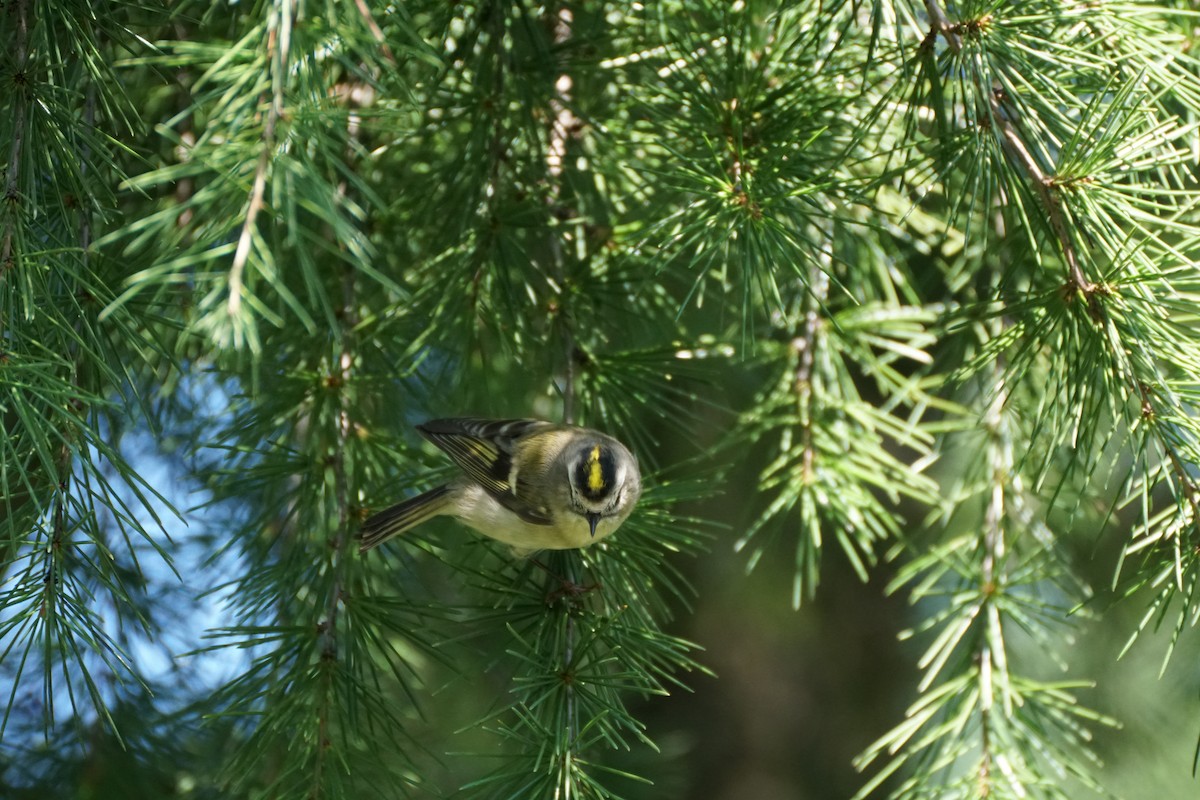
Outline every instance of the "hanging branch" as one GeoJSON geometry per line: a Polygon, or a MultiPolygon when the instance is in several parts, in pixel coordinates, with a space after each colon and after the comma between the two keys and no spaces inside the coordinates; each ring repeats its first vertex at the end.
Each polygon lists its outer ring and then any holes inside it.
{"type": "MultiPolygon", "coordinates": [[[[907,712],[906,720],[870,747],[858,762],[861,768],[886,754],[890,761],[856,796],[863,799],[906,766],[912,771],[890,794],[896,799],[923,796],[928,786],[961,786],[973,796],[1043,797],[1047,774],[1071,774],[1087,784],[1088,733],[1080,722],[1110,722],[1078,705],[1067,690],[1072,684],[1042,684],[1010,671],[1006,629],[1019,624],[1040,643],[1051,644],[1051,631],[1029,623],[1035,615],[1049,620],[1067,611],[1054,605],[1044,586],[1068,576],[1054,560],[1042,523],[1019,513],[1026,496],[1013,438],[1013,422],[1004,416],[1011,392],[1005,360],[999,355],[991,364],[988,401],[981,424],[986,439],[981,472],[954,481],[983,500],[979,529],[938,543],[903,568],[896,584],[911,583],[913,602],[933,596],[947,598],[948,608],[921,628],[934,638],[919,662],[926,673],[920,684],[921,695],[907,712]],[[1009,552],[1022,531],[1040,540],[1011,558],[1009,552]]],[[[1071,287],[1088,297],[1090,315],[1098,321],[1097,287],[1087,279],[1052,181],[1033,155],[1035,149],[1024,137],[1016,112],[999,91],[980,85],[977,77],[974,87],[980,97],[987,96],[991,126],[1008,158],[1032,184],[1061,248],[1071,287]]],[[[950,23],[937,0],[926,2],[932,37],[942,36],[953,54],[963,50],[963,33],[978,29],[981,22],[950,23]]],[[[1006,322],[997,319],[987,332],[989,341],[1003,340],[1006,322]]]]}
{"type": "MultiPolygon", "coordinates": [[[[1068,271],[1067,292],[1077,293],[1085,299],[1089,316],[1110,338],[1114,372],[1125,384],[1127,391],[1140,400],[1142,419],[1152,420],[1162,414],[1147,380],[1140,376],[1102,298],[1112,292],[1106,285],[1094,281],[1087,275],[1064,213],[1056,177],[1041,168],[1019,126],[1019,114],[1000,87],[983,87],[976,78],[975,91],[988,97],[991,124],[999,132],[1001,145],[1032,185],[1057,241],[1068,271]]],[[[1187,460],[1160,427],[1151,425],[1150,430],[1169,461],[1173,475],[1182,490],[1182,495],[1192,510],[1194,524],[1200,525],[1200,486],[1189,472],[1187,460]]],[[[981,28],[985,21],[949,22],[939,0],[926,0],[926,9],[932,25],[931,36],[941,35],[953,53],[960,53],[963,49],[962,34],[964,30],[981,28]]]]}
{"type": "MultiPolygon", "coordinates": [[[[1063,216],[1060,201],[1053,191],[1054,182],[1045,173],[1034,157],[1015,124],[1015,109],[1005,102],[1003,92],[997,88],[982,87],[976,77],[976,92],[987,93],[992,124],[1001,132],[1001,144],[1030,180],[1055,233],[1068,268],[1073,287],[1088,297],[1091,304],[1097,286],[1084,275],[1067,223],[1063,216]]],[[[953,53],[961,53],[963,46],[961,34],[965,28],[979,28],[983,23],[952,23],[947,17],[938,0],[926,0],[926,9],[932,25],[931,36],[941,35],[953,53]]]]}
{"type": "Polygon", "coordinates": [[[331,457],[334,480],[334,502],[336,510],[336,528],[327,552],[328,566],[333,578],[327,589],[324,616],[319,625],[319,661],[322,677],[321,698],[319,706],[316,763],[311,797],[318,798],[322,785],[322,775],[331,741],[330,732],[331,716],[338,704],[334,689],[334,672],[346,666],[338,661],[345,656],[339,652],[338,641],[339,611],[344,601],[346,568],[353,543],[350,527],[352,518],[346,464],[347,446],[353,432],[350,420],[351,400],[348,389],[352,375],[353,353],[353,331],[357,324],[353,273],[347,269],[341,280],[343,296],[342,325],[339,335],[340,343],[333,372],[326,379],[327,385],[337,393],[336,427],[333,453],[331,457]]]}
{"type": "MultiPolygon", "coordinates": [[[[351,392],[356,341],[355,332],[360,322],[354,268],[344,265],[340,276],[341,310],[336,316],[339,323],[333,367],[326,379],[326,386],[336,393],[336,425],[331,463],[334,478],[335,530],[327,551],[328,567],[333,577],[327,589],[324,617],[320,624],[320,666],[324,680],[320,705],[316,769],[311,797],[315,800],[322,788],[321,776],[331,744],[329,731],[332,713],[339,708],[334,683],[336,671],[348,669],[348,655],[338,647],[339,613],[346,601],[347,573],[355,546],[351,528],[354,521],[347,464],[348,450],[353,434],[351,415],[355,402],[351,392]]],[[[354,102],[355,92],[348,91],[345,98],[348,110],[346,124],[347,147],[344,155],[347,165],[352,161],[362,120],[354,102]]],[[[344,205],[348,189],[344,178],[334,189],[332,200],[335,206],[344,205]]],[[[363,8],[365,20],[374,34],[379,29],[363,8]]]]}
{"type": "MultiPolygon", "coordinates": [[[[576,343],[571,316],[570,291],[564,260],[561,237],[556,225],[550,229],[550,250],[559,293],[558,322],[564,356],[563,422],[574,425],[576,394],[576,343]]],[[[546,166],[550,181],[550,202],[553,217],[559,218],[558,208],[562,193],[562,171],[570,132],[578,123],[568,106],[573,80],[564,71],[555,80],[555,95],[551,97],[550,105],[554,115],[551,120],[546,157],[546,166]]],[[[578,740],[579,726],[576,692],[572,673],[577,637],[576,622],[571,606],[571,591],[564,594],[566,620],[563,644],[563,672],[561,676],[562,690],[565,694],[566,738],[568,749],[562,754],[563,764],[560,773],[565,781],[569,771],[571,752],[578,740]]],[[[567,7],[561,7],[555,14],[553,44],[556,49],[561,47],[571,38],[573,15],[567,7]]],[[[581,585],[580,576],[571,573],[580,562],[573,557],[562,561],[569,573],[558,579],[566,588],[581,585]]]]}
{"type": "MultiPolygon", "coordinates": [[[[578,128],[580,122],[569,107],[573,82],[569,74],[564,72],[555,79],[555,93],[549,101],[553,114],[549,130],[546,157],[546,166],[550,181],[550,204],[553,217],[558,218],[562,189],[561,178],[569,139],[578,128]]],[[[577,344],[572,325],[570,303],[570,289],[566,272],[561,238],[556,228],[551,228],[549,243],[559,298],[557,312],[564,356],[563,418],[565,423],[572,425],[575,421],[577,344]]],[[[562,47],[569,39],[572,31],[573,15],[569,8],[563,7],[555,15],[553,42],[556,48],[562,47]]]]}
{"type": "Polygon", "coordinates": [[[999,126],[1002,143],[1011,156],[1021,167],[1030,180],[1045,211],[1057,238],[1069,271],[1071,288],[1087,297],[1091,314],[1098,319],[1102,312],[1095,294],[1098,286],[1086,277],[1081,266],[1077,251],[1062,210],[1061,201],[1054,189],[1054,179],[1047,176],[1030,152],[1013,121],[1015,111],[1003,102],[1003,91],[997,88],[988,93],[993,123],[999,126]]]}

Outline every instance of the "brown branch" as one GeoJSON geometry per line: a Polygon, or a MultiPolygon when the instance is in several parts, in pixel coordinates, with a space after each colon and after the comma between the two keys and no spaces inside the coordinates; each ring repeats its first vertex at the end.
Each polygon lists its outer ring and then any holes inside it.
{"type": "MultiPolygon", "coordinates": [[[[245,217],[229,274],[229,295],[227,303],[227,310],[230,316],[236,316],[240,311],[243,287],[243,273],[250,254],[257,217],[263,207],[268,176],[274,153],[276,128],[284,110],[284,87],[292,21],[288,4],[283,3],[279,13],[279,27],[270,31],[267,44],[268,56],[276,62],[272,70],[274,83],[273,93],[261,136],[262,147],[256,167],[254,180],[245,217]]],[[[265,100],[265,92],[259,97],[265,100]]]]}
{"type": "Polygon", "coordinates": [[[246,214],[229,274],[229,295],[227,305],[227,310],[230,316],[236,316],[240,310],[244,268],[249,256],[257,216],[263,205],[273,137],[275,117],[273,113],[268,115],[268,120],[263,133],[264,144],[256,168],[254,181],[246,214]]]}
{"type": "Polygon", "coordinates": [[[960,52],[962,48],[961,37],[958,32],[958,27],[950,22],[940,4],[937,0],[926,0],[925,4],[927,13],[931,23],[933,35],[941,35],[946,41],[951,50],[956,53],[960,52]]]}
{"type": "MultiPolygon", "coordinates": [[[[561,176],[568,141],[580,127],[580,121],[569,107],[573,85],[573,81],[569,74],[563,73],[558,76],[555,83],[555,94],[551,97],[550,106],[554,114],[551,121],[548,150],[546,157],[548,171],[558,190],[557,181],[561,176]]],[[[557,14],[554,31],[554,46],[561,46],[570,38],[573,15],[569,9],[563,7],[557,14]]]]}
{"type": "Polygon", "coordinates": [[[1032,183],[1058,241],[1068,268],[1071,288],[1081,293],[1087,298],[1090,312],[1094,318],[1100,319],[1103,313],[1096,296],[1098,286],[1085,276],[1056,190],[1054,178],[1046,174],[1030,151],[1013,121],[1015,114],[1010,107],[1004,103],[1002,90],[994,89],[989,92],[989,101],[993,124],[1000,130],[1002,144],[1011,157],[1022,169],[1032,183]]]}
{"type": "MultiPolygon", "coordinates": [[[[553,217],[565,216],[558,207],[562,188],[561,181],[569,139],[579,131],[580,121],[569,107],[573,82],[569,74],[564,72],[556,78],[555,93],[549,102],[553,115],[550,124],[546,157],[546,167],[550,180],[550,204],[553,217]]],[[[550,229],[549,243],[557,291],[559,298],[556,307],[564,354],[563,418],[565,423],[573,424],[575,420],[577,342],[574,333],[570,316],[568,279],[566,275],[561,238],[555,228],[550,229]]],[[[556,47],[564,45],[572,35],[573,13],[565,7],[558,10],[555,17],[553,40],[556,47]]]]}
{"type": "MultiPolygon", "coordinates": [[[[550,182],[549,202],[552,216],[557,219],[564,217],[559,208],[562,186],[562,173],[569,139],[579,128],[578,120],[569,107],[573,82],[565,70],[555,80],[555,94],[549,102],[554,115],[551,120],[546,158],[546,167],[550,182]]],[[[558,294],[558,320],[564,355],[563,421],[572,425],[575,421],[577,343],[572,324],[570,304],[570,288],[566,272],[561,238],[556,226],[549,229],[549,244],[558,294]]],[[[579,735],[577,696],[574,684],[574,664],[577,633],[571,605],[565,605],[566,620],[564,633],[562,686],[565,694],[566,734],[569,750],[564,756],[563,771],[568,770],[579,735]]],[[[573,13],[565,5],[555,12],[553,41],[556,48],[563,46],[572,36],[573,13]]],[[[573,574],[573,556],[564,560],[566,576],[572,585],[580,584],[580,577],[573,574]]]]}

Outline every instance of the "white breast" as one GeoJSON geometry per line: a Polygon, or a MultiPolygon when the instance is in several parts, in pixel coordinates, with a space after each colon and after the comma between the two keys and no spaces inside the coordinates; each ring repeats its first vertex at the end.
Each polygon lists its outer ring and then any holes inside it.
{"type": "Polygon", "coordinates": [[[569,512],[557,516],[553,525],[538,525],[527,522],[503,506],[475,483],[460,488],[454,515],[461,521],[484,535],[522,550],[569,549],[584,547],[601,540],[614,532],[625,518],[611,517],[601,519],[596,529],[595,536],[591,536],[588,522],[583,516],[569,512]]]}

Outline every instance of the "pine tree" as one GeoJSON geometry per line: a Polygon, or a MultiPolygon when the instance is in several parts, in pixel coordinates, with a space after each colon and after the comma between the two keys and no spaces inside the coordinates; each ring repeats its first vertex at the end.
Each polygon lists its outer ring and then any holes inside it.
{"type": "MultiPolygon", "coordinates": [[[[261,0],[229,4],[8,0],[0,5],[0,182],[0,689],[0,784],[6,796],[635,798],[708,795],[646,721],[646,709],[707,679],[709,656],[737,637],[693,642],[685,620],[712,585],[700,565],[736,559],[761,593],[810,620],[837,566],[907,597],[917,685],[896,689],[910,708],[857,759],[859,798],[1072,798],[1104,795],[1107,780],[1092,738],[1119,723],[1070,644],[1099,618],[1128,637],[1168,628],[1163,660],[1195,639],[1200,461],[1200,308],[1196,16],[1186,4],[882,0],[826,6],[761,1],[549,4],[261,0]],[[638,452],[648,488],[631,521],[601,545],[523,558],[446,520],[428,524],[364,556],[354,537],[366,516],[450,474],[411,427],[426,418],[460,415],[532,416],[598,426],[638,452]],[[784,571],[792,590],[780,597],[771,576],[784,571]]],[[[1197,711],[1191,700],[1173,709],[1185,728],[1197,711]]],[[[827,653],[832,670],[855,655],[827,653]]]]}

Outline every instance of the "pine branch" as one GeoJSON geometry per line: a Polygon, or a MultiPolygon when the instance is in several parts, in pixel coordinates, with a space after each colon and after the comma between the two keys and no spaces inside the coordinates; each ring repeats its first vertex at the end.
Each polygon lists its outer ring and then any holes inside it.
{"type": "MultiPolygon", "coordinates": [[[[1002,144],[1015,163],[1019,165],[1033,187],[1047,215],[1070,273],[1072,289],[1080,292],[1088,301],[1091,312],[1095,315],[1100,312],[1093,295],[1097,286],[1084,275],[1068,225],[1063,215],[1060,199],[1054,194],[1054,180],[1047,175],[1032,154],[1019,129],[1019,117],[1015,109],[1004,101],[1002,89],[983,86],[977,73],[974,78],[976,93],[988,96],[991,124],[999,129],[1002,144]]],[[[991,15],[959,23],[951,23],[941,6],[940,0],[925,0],[926,8],[933,27],[931,35],[941,35],[953,53],[960,53],[963,47],[961,33],[964,28],[974,31],[984,30],[991,22],[991,15]]]]}
{"type": "Polygon", "coordinates": [[[1003,103],[1003,91],[993,88],[989,95],[993,123],[1000,128],[1003,145],[1015,162],[1021,166],[1034,188],[1048,217],[1066,262],[1070,276],[1069,291],[1077,291],[1088,301],[1090,313],[1095,317],[1101,314],[1099,301],[1094,295],[1099,287],[1085,276],[1058,197],[1054,190],[1055,183],[1053,178],[1047,176],[1032,155],[1018,130],[1016,111],[1003,103]]]}
{"type": "MultiPolygon", "coordinates": [[[[937,486],[923,471],[932,460],[932,434],[921,427],[918,414],[907,420],[895,409],[874,408],[855,388],[853,374],[868,374],[878,381],[881,391],[890,392],[896,408],[920,408],[929,401],[922,387],[892,368],[892,358],[923,364],[931,360],[925,350],[935,340],[925,326],[933,320],[932,314],[916,309],[893,308],[881,303],[835,310],[821,298],[825,285],[819,260],[813,282],[800,295],[801,314],[790,315],[785,347],[777,344],[764,357],[783,361],[777,382],[768,385],[741,419],[742,428],[730,441],[736,446],[743,436],[770,442],[770,460],[759,476],[760,491],[770,497],[769,503],[734,545],[739,552],[764,536],[777,536],[781,523],[797,526],[792,599],[794,608],[812,598],[819,583],[821,555],[825,541],[836,540],[858,575],[865,581],[884,541],[901,535],[901,525],[892,506],[901,497],[932,504],[937,486]],[[894,449],[912,453],[912,461],[901,458],[894,449]]],[[[754,567],[772,542],[756,542],[748,564],[754,567]]]]}
{"type": "MultiPolygon", "coordinates": [[[[1048,174],[1032,154],[1030,145],[1021,132],[1019,116],[1014,106],[1006,101],[1003,89],[982,86],[976,74],[976,93],[988,96],[991,124],[999,130],[1003,148],[1031,184],[1050,223],[1069,273],[1069,280],[1064,290],[1068,297],[1078,295],[1086,301],[1088,314],[1110,342],[1109,352],[1113,374],[1124,383],[1124,389],[1129,395],[1140,399],[1143,418],[1148,420],[1163,415],[1149,387],[1160,382],[1157,370],[1151,375],[1140,374],[1128,353],[1144,343],[1124,341],[1104,300],[1113,293],[1111,287],[1092,280],[1086,273],[1063,209],[1063,199],[1060,195],[1064,184],[1057,176],[1048,174]]],[[[1167,456],[1180,489],[1180,496],[1191,506],[1193,523],[1200,526],[1200,487],[1189,473],[1187,460],[1159,427],[1151,425],[1149,430],[1167,456]]],[[[942,35],[954,53],[962,51],[961,30],[982,31],[992,22],[990,17],[954,23],[949,21],[938,0],[926,0],[926,8],[933,26],[932,35],[942,35]]],[[[1067,183],[1078,183],[1077,177],[1067,183]]]]}
{"type": "MultiPolygon", "coordinates": [[[[260,151],[254,172],[252,186],[236,248],[229,270],[227,312],[231,318],[237,319],[241,312],[243,275],[257,228],[257,218],[263,207],[270,169],[276,155],[275,128],[284,112],[284,95],[288,75],[293,13],[291,0],[279,0],[274,25],[268,26],[266,52],[271,68],[272,86],[259,146],[260,151]]],[[[260,95],[259,106],[267,102],[268,96],[265,91],[260,95]]]]}
{"type": "MultiPolygon", "coordinates": [[[[868,786],[906,798],[1067,797],[1106,780],[1084,741],[1104,718],[1079,706],[1083,683],[1031,679],[1075,632],[1061,623],[1086,591],[1071,578],[1088,524],[1124,525],[1125,505],[1143,506],[1125,557],[1143,556],[1136,582],[1154,591],[1143,626],[1154,627],[1182,600],[1171,641],[1185,642],[1197,596],[1198,457],[1194,140],[1200,97],[1186,14],[1165,5],[894,3],[844,4],[587,4],[541,9],[503,2],[406,4],[381,15],[367,0],[238,4],[231,14],[169,14],[132,4],[97,18],[79,5],[12,0],[3,11],[9,68],[0,87],[0,136],[9,136],[0,237],[0,525],[0,675],[14,680],[0,728],[3,791],[61,795],[98,765],[202,794],[337,797],[474,793],[488,799],[657,797],[736,765],[737,753],[707,773],[650,740],[685,724],[666,712],[643,718],[635,701],[681,690],[695,647],[662,629],[696,597],[676,559],[700,547],[708,527],[685,509],[711,499],[723,480],[664,478],[705,468],[736,488],[723,502],[696,505],[742,531],[737,545],[790,566],[796,599],[812,596],[831,541],[862,578],[896,569],[913,596],[913,634],[928,638],[917,699],[904,720],[859,761],[879,767],[868,786]],[[527,412],[553,418],[556,387],[563,421],[602,426],[634,447],[648,476],[646,497],[616,537],[589,549],[516,560],[448,520],[432,522],[366,560],[346,551],[362,509],[438,481],[409,426],[431,414],[527,412]],[[215,634],[237,673],[212,696],[189,658],[172,661],[180,692],[124,704],[146,664],[126,627],[160,639],[162,619],[199,615],[161,599],[158,571],[134,562],[140,548],[224,553],[189,579],[214,597],[215,634]],[[130,425],[130,397],[203,489],[187,533],[134,537],[154,496],[115,443],[130,425]],[[1109,511],[1108,466],[1136,456],[1109,511]],[[107,131],[129,105],[156,118],[107,131]],[[117,726],[128,756],[104,750],[104,725],[117,726]],[[923,525],[900,518],[919,506],[937,509],[923,525]],[[205,725],[179,726],[175,701],[205,725]],[[140,171],[111,197],[127,162],[140,171]],[[726,450],[711,446],[736,417],[726,450]]],[[[834,671],[848,652],[830,647],[820,660],[834,671]]]]}
{"type": "MultiPolygon", "coordinates": [[[[561,207],[563,162],[569,141],[578,123],[570,109],[572,78],[564,71],[555,80],[555,96],[551,97],[549,105],[552,115],[549,128],[546,156],[546,169],[550,188],[548,200],[552,218],[564,218],[561,207]]],[[[556,227],[551,227],[548,232],[553,272],[558,286],[558,326],[563,343],[562,350],[564,354],[563,419],[566,424],[575,423],[577,343],[573,329],[571,291],[566,274],[561,236],[556,227]]],[[[561,50],[571,37],[572,11],[564,7],[553,12],[555,17],[553,36],[554,48],[561,50]]]]}
{"type": "MultiPolygon", "coordinates": [[[[563,421],[567,424],[575,423],[576,383],[575,367],[577,345],[573,329],[572,310],[569,299],[571,291],[566,274],[562,242],[558,231],[552,226],[548,231],[553,272],[558,282],[559,294],[558,325],[563,342],[562,350],[564,354],[563,421]]],[[[564,71],[555,80],[555,95],[550,100],[551,119],[546,156],[546,168],[550,189],[548,200],[554,219],[564,215],[558,213],[562,194],[562,171],[570,134],[576,122],[568,107],[572,82],[570,75],[564,71]]],[[[562,690],[566,697],[565,729],[566,747],[558,756],[562,760],[558,768],[566,800],[573,796],[568,776],[576,759],[575,749],[580,744],[578,701],[572,672],[574,668],[577,634],[575,617],[568,612],[565,622],[566,628],[563,643],[563,663],[562,690]]],[[[562,51],[571,37],[573,16],[569,8],[550,8],[554,18],[553,43],[555,51],[562,51]]],[[[569,587],[583,586],[582,581],[572,572],[560,579],[569,587]]],[[[574,558],[565,562],[570,571],[578,565],[574,558]]]]}
{"type": "MultiPolygon", "coordinates": [[[[855,797],[861,800],[878,792],[889,778],[901,778],[887,796],[900,800],[1003,797],[1066,799],[1073,796],[1051,776],[1070,775],[1096,791],[1098,787],[1088,770],[1095,763],[1084,724],[1114,725],[1115,721],[1080,706],[1072,693],[1086,683],[1041,683],[1018,672],[1008,636],[1018,628],[1034,639],[1040,651],[1055,654],[1071,638],[1058,631],[1072,599],[1056,603],[1052,597],[1070,583],[1048,530],[1039,535],[1040,521],[1022,522],[1021,509],[1030,505],[1015,448],[1025,434],[1008,415],[1010,398],[1002,363],[995,363],[983,418],[983,463],[974,463],[960,483],[981,501],[978,528],[940,542],[902,568],[891,588],[911,583],[913,604],[932,599],[946,608],[926,617],[917,629],[932,639],[919,664],[924,670],[918,698],[907,711],[905,721],[874,743],[855,762],[861,770],[885,758],[887,762],[855,797]]],[[[966,504],[961,497],[955,514],[966,504]]]]}
{"type": "Polygon", "coordinates": [[[346,562],[355,550],[351,527],[352,518],[349,497],[349,483],[346,464],[347,450],[352,434],[350,398],[346,390],[353,378],[354,330],[357,324],[355,289],[352,275],[348,272],[341,278],[343,297],[343,327],[338,337],[339,347],[335,355],[336,371],[327,379],[331,388],[337,393],[337,417],[332,466],[334,477],[335,530],[328,551],[328,569],[334,576],[326,591],[324,617],[318,625],[320,667],[325,676],[318,719],[316,766],[310,798],[315,800],[322,795],[323,774],[332,744],[330,731],[331,717],[338,710],[332,671],[346,668],[347,653],[338,651],[339,613],[348,589],[345,584],[346,562]]]}

